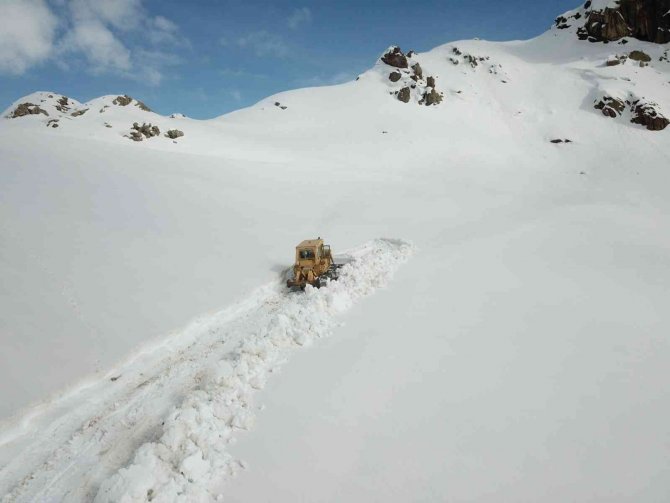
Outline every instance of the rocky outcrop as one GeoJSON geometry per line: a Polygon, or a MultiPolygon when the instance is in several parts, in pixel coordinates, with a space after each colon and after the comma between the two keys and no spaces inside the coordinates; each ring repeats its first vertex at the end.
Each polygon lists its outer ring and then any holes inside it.
{"type": "Polygon", "coordinates": [[[137,122],[134,122],[128,137],[134,141],[143,141],[144,137],[148,139],[160,135],[160,129],[156,126],[149,124],[143,123],[141,127],[137,122]]]}
{"type": "Polygon", "coordinates": [[[133,98],[127,95],[123,95],[121,96],[117,96],[112,102],[112,104],[120,106],[126,106],[133,103],[135,101],[135,105],[139,108],[144,111],[151,112],[152,110],[142,102],[138,100],[134,100],[133,98]]]}
{"type": "Polygon", "coordinates": [[[433,88],[425,93],[420,103],[428,106],[432,105],[436,105],[442,102],[443,96],[433,88]]]}
{"type": "Polygon", "coordinates": [[[184,136],[184,132],[176,129],[171,129],[173,130],[169,130],[165,133],[165,137],[172,139],[175,139],[184,136]]]}
{"type": "Polygon", "coordinates": [[[29,115],[33,115],[42,114],[48,116],[49,114],[44,110],[37,105],[27,102],[19,104],[15,110],[9,115],[9,118],[17,118],[29,115]]]}
{"type": "Polygon", "coordinates": [[[600,99],[595,101],[594,108],[601,111],[604,116],[615,119],[622,116],[625,113],[630,113],[630,122],[644,126],[651,131],[660,131],[666,128],[670,122],[660,111],[658,104],[645,99],[634,99],[624,100],[608,96],[604,96],[600,99]]]}
{"type": "Polygon", "coordinates": [[[631,111],[633,115],[630,122],[644,126],[651,131],[659,131],[665,129],[670,123],[670,121],[657,110],[657,104],[649,102],[643,102],[640,100],[631,103],[631,111]]]}
{"type": "Polygon", "coordinates": [[[403,53],[399,47],[393,46],[381,57],[381,61],[390,66],[398,68],[408,68],[408,64],[407,57],[403,53]]]}
{"type": "Polygon", "coordinates": [[[670,41],[670,0],[619,0],[602,9],[592,9],[592,1],[587,1],[579,11],[567,16],[559,16],[556,20],[555,24],[558,29],[566,29],[577,23],[577,36],[582,40],[588,40],[592,42],[611,42],[620,40],[627,36],[640,40],[662,44],[670,41]]]}
{"type": "Polygon", "coordinates": [[[443,99],[443,95],[435,89],[435,77],[425,75],[424,70],[416,59],[408,61],[417,54],[412,51],[405,56],[399,47],[393,46],[380,58],[383,63],[394,68],[388,75],[388,79],[392,84],[396,84],[390,92],[398,100],[404,103],[409,103],[414,95],[414,103],[429,105],[435,105],[440,103],[443,99]]]}
{"type": "Polygon", "coordinates": [[[69,97],[63,96],[61,98],[56,101],[55,107],[59,112],[64,113],[66,113],[71,109],[69,97]]]}
{"type": "Polygon", "coordinates": [[[115,98],[112,102],[114,105],[122,106],[126,106],[132,103],[133,100],[131,96],[126,95],[122,95],[124,96],[119,96],[115,98]]]}
{"type": "Polygon", "coordinates": [[[87,108],[85,109],[83,109],[75,111],[70,114],[73,117],[78,117],[84,115],[89,109],[87,108]]]}
{"type": "Polygon", "coordinates": [[[594,108],[601,111],[606,117],[615,118],[623,113],[625,106],[624,102],[622,100],[608,96],[605,96],[601,99],[596,101],[594,108]]]}
{"type": "Polygon", "coordinates": [[[410,101],[411,94],[410,89],[409,87],[404,87],[397,92],[397,96],[398,100],[407,103],[410,101]]]}

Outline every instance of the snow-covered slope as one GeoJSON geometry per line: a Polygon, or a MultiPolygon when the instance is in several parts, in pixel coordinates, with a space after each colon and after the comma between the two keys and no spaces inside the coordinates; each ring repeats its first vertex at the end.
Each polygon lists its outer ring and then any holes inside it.
{"type": "Polygon", "coordinates": [[[669,130],[660,119],[670,116],[670,47],[629,38],[626,44],[581,42],[573,30],[555,28],[534,40],[521,42],[458,41],[410,56],[398,67],[379,61],[353,83],[281,93],[246,109],[207,121],[161,116],[122,94],[82,103],[55,93],[37,93],[18,100],[0,118],[0,224],[1,385],[0,490],[8,501],[171,500],[175,495],[242,500],[662,500],[668,493],[668,388],[664,374],[670,360],[667,284],[670,278],[669,130]],[[294,301],[275,290],[299,240],[321,234],[336,249],[369,250],[353,282],[294,301]],[[285,340],[284,308],[307,323],[297,334],[306,340],[332,330],[328,344],[299,355],[254,399],[272,365],[290,353],[263,353],[276,337],[285,340]],[[405,240],[416,250],[385,291],[344,311],[340,294],[357,299],[381,286],[372,271],[381,265],[384,284],[406,256],[405,240]],[[252,435],[242,437],[261,403],[267,404],[252,435]],[[227,482],[239,459],[250,463],[235,483],[227,482]],[[231,366],[230,357],[242,351],[242,367],[231,366]],[[29,114],[9,119],[23,102],[29,114]],[[150,127],[130,138],[134,123],[150,127]],[[174,138],[164,136],[173,129],[185,134],[174,138]],[[403,241],[370,241],[381,236],[403,241]]]}

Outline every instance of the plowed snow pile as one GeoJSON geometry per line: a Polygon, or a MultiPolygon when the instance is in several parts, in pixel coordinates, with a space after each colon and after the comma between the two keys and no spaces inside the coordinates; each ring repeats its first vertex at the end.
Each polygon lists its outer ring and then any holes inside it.
{"type": "Polygon", "coordinates": [[[110,409],[104,400],[95,412],[87,411],[95,418],[70,439],[66,448],[57,450],[37,473],[31,473],[5,497],[6,501],[89,499],[103,482],[95,501],[113,502],[130,501],[174,501],[180,497],[190,501],[210,501],[217,495],[211,493],[244,464],[230,456],[227,447],[239,430],[248,430],[253,426],[254,416],[253,394],[264,387],[267,378],[279,369],[293,351],[331,333],[337,322],[337,315],[387,283],[399,265],[408,259],[414,247],[400,240],[377,239],[335,259],[345,261],[339,280],[321,289],[308,288],[303,292],[289,292],[283,284],[268,285],[237,306],[198,322],[189,332],[190,346],[179,351],[177,359],[168,352],[153,368],[157,369],[153,375],[147,375],[147,368],[130,365],[121,372],[134,388],[124,399],[117,398],[110,409]],[[143,445],[126,445],[126,452],[132,452],[139,447],[131,463],[104,482],[95,478],[105,474],[84,463],[76,468],[75,485],[66,484],[74,475],[67,473],[66,483],[50,483],[35,493],[34,481],[46,477],[58,481],[65,474],[59,474],[61,469],[73,470],[68,460],[80,460],[90,448],[103,453],[97,465],[118,455],[118,444],[127,442],[128,429],[135,429],[148,420],[161,424],[151,434],[159,438],[143,445]],[[164,417],[160,416],[161,406],[152,404],[176,389],[181,389],[182,402],[164,417]],[[142,381],[135,386],[130,375],[142,371],[142,381]],[[120,421],[126,428],[118,428],[120,421]]]}

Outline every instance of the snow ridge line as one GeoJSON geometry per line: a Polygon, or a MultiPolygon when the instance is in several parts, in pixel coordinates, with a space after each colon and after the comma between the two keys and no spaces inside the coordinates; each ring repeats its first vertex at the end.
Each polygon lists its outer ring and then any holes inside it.
{"type": "Polygon", "coordinates": [[[286,361],[291,351],[328,335],[336,324],[336,315],[348,309],[357,301],[369,295],[389,281],[397,268],[409,258],[415,249],[412,245],[401,240],[377,239],[349,252],[350,262],[342,268],[339,280],[322,289],[307,288],[303,294],[290,294],[281,290],[268,299],[250,319],[254,325],[236,349],[225,355],[203,378],[198,389],[189,394],[169,415],[164,422],[161,437],[155,442],[146,443],[137,450],[132,463],[103,482],[94,501],[98,503],[161,502],[187,501],[192,502],[205,502],[222,499],[221,486],[245,466],[244,462],[234,459],[227,450],[227,445],[232,442],[236,431],[252,429],[254,420],[253,393],[263,388],[268,377],[286,361]]]}

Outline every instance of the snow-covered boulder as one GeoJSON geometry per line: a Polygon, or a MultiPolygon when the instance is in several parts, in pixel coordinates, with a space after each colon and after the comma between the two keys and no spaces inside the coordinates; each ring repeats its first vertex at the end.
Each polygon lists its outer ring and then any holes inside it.
{"type": "Polygon", "coordinates": [[[658,105],[655,103],[641,99],[631,103],[631,111],[633,115],[630,122],[644,126],[651,131],[659,131],[666,128],[670,122],[667,118],[660,113],[658,105]]]}
{"type": "Polygon", "coordinates": [[[391,46],[381,58],[381,61],[390,66],[398,68],[408,68],[408,62],[406,57],[398,46],[391,46]]]}
{"type": "Polygon", "coordinates": [[[616,119],[626,116],[630,123],[638,124],[644,126],[651,131],[660,131],[666,128],[670,122],[660,111],[660,107],[657,103],[645,98],[638,98],[631,92],[627,99],[605,95],[594,101],[594,108],[601,111],[604,116],[609,118],[616,119]]]}

